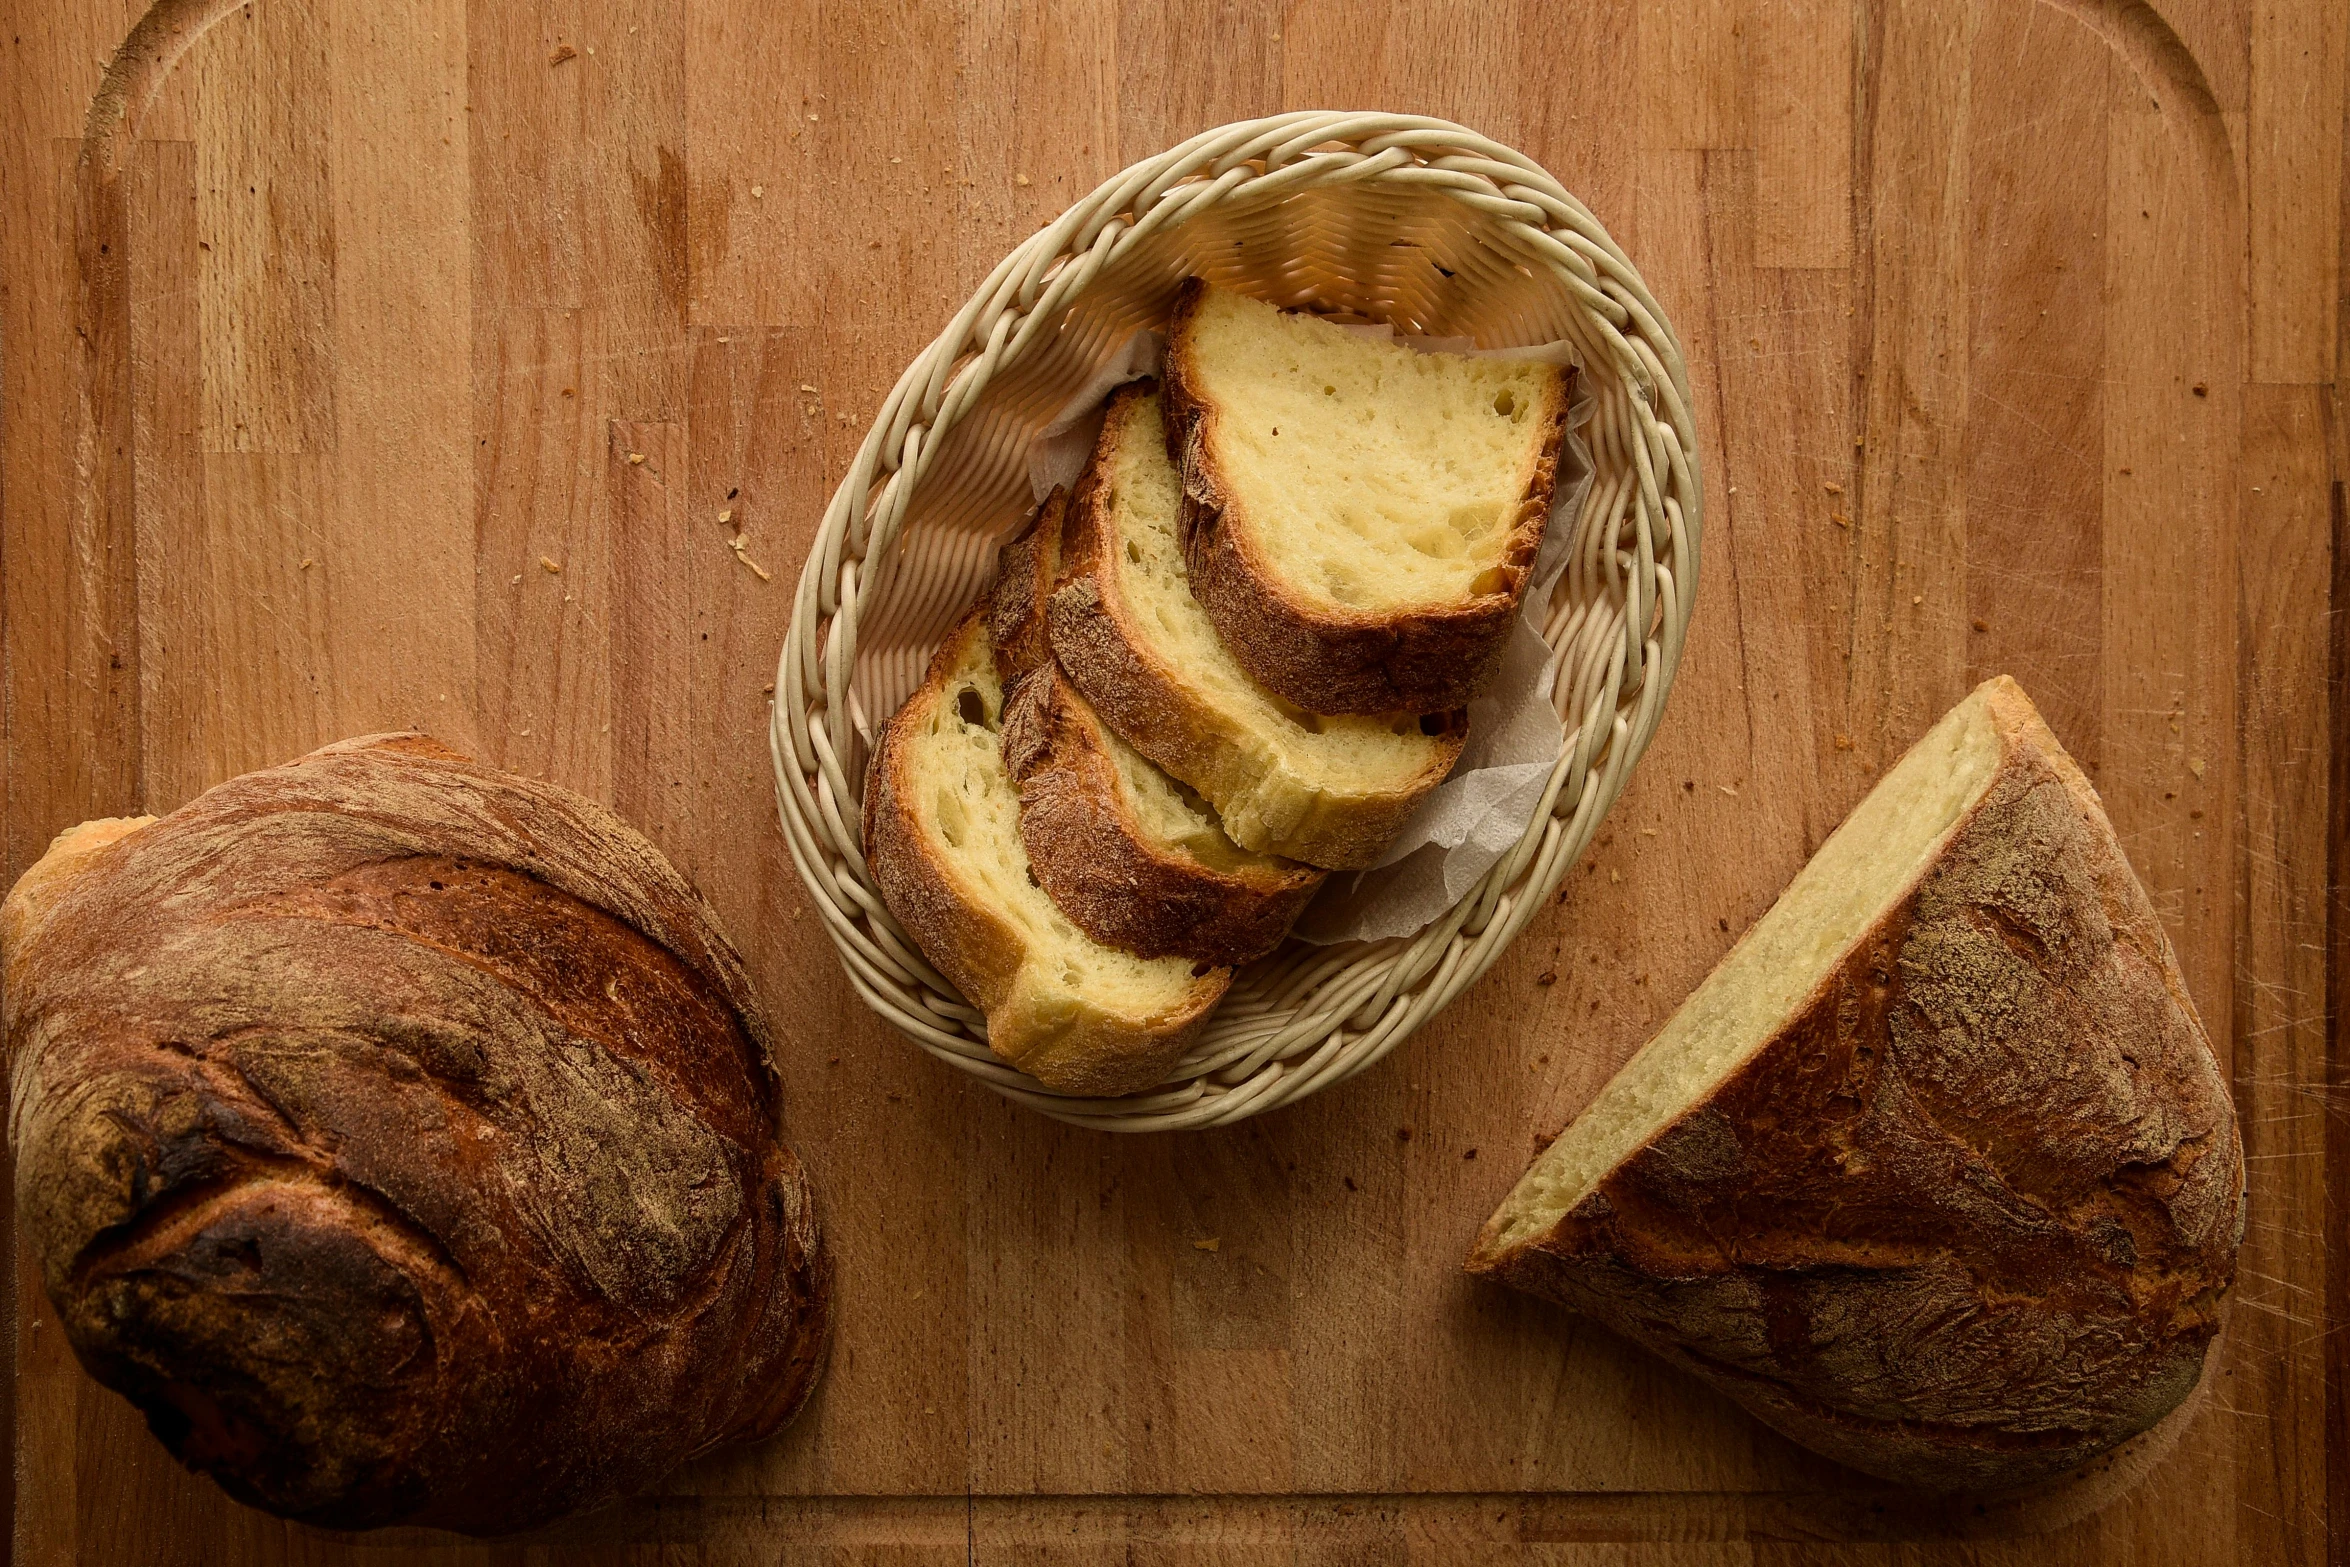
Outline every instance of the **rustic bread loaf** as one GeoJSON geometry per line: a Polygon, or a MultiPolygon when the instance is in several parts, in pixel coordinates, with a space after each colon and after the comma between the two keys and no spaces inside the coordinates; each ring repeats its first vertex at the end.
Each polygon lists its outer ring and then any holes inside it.
{"type": "Polygon", "coordinates": [[[779,1093],[767,1026],[740,963],[695,892],[645,839],[592,802],[402,735],[354,740],[219,786],[159,821],[85,824],[19,882],[1,915],[19,1221],[70,1343],[91,1374],[137,1403],[165,1446],[239,1499],[306,1522],[349,1529],[405,1521],[484,1534],[518,1528],[643,1487],[695,1452],[772,1433],[800,1408],[819,1374],[829,1314],[829,1270],[802,1164],[778,1136],[779,1093]]]}
{"type": "Polygon", "coordinates": [[[2244,1166],[2232,1102],[2164,934],[2090,786],[2013,681],[1988,681],[1932,730],[1855,810],[1771,909],[1534,1166],[1483,1230],[1467,1266],[1583,1311],[1706,1380],[1797,1441],[1865,1472],[1933,1489],[2000,1489],[2058,1475],[2152,1427],[2197,1385],[2241,1238],[2244,1166]]]}
{"type": "Polygon", "coordinates": [[[1096,941],[1147,957],[1184,955],[1222,965],[1249,962],[1274,950],[1324,879],[1323,872],[1280,857],[1255,854],[1231,842],[1213,808],[1111,733],[1060,669],[1050,649],[1044,611],[1058,567],[1066,491],[1056,487],[1026,532],[1003,548],[989,623],[999,674],[1008,693],[1001,735],[1005,765],[1020,793],[1020,834],[1036,879],[1060,910],[1096,941]]]}
{"type": "Polygon", "coordinates": [[[1283,699],[1315,713],[1429,712],[1463,707],[1488,687],[1500,666],[1545,531],[1573,391],[1573,369],[1534,361],[1421,352],[1192,279],[1180,291],[1165,352],[1165,420],[1183,486],[1181,537],[1192,589],[1241,667],[1283,699]]]}
{"type": "Polygon", "coordinates": [[[1094,942],[1041,891],[1021,841],[1018,794],[1000,756],[1002,701],[984,603],[967,613],[934,656],[924,681],[885,726],[866,776],[863,822],[864,852],[887,907],[933,964],[987,1015],[989,1046],[999,1058],[1052,1088],[1071,1094],[1116,1096],[1160,1083],[1230,985],[1231,970],[1184,958],[1146,958],[1094,942]]]}
{"type": "Polygon", "coordinates": [[[1321,717],[1301,711],[1263,688],[1239,666],[1191,591],[1177,535],[1182,493],[1166,448],[1156,388],[1145,381],[1113,395],[1099,442],[1069,509],[1060,581],[1047,611],[1052,644],[1064,670],[1109,727],[1145,756],[1201,793],[1220,812],[1226,834],[1247,849],[1334,869],[1372,866],[1422,797],[1448,775],[1465,741],[1465,714],[1321,717]]]}

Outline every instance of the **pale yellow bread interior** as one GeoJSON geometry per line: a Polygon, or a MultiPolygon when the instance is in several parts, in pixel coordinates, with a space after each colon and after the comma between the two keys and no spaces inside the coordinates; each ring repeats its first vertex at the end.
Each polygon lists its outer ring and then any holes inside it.
{"type": "Polygon", "coordinates": [[[1425,352],[1211,287],[1191,320],[1189,381],[1216,415],[1210,440],[1215,470],[1256,555],[1287,592],[1323,608],[1379,613],[1452,603],[1506,589],[1501,567],[1553,422],[1543,417],[1545,400],[1562,396],[1556,367],[1538,362],[1425,352]]]}
{"type": "Polygon", "coordinates": [[[1226,834],[1220,815],[1205,799],[1148,760],[1104,725],[1097,729],[1113,761],[1128,820],[1145,839],[1164,852],[1185,856],[1213,871],[1228,874],[1250,869],[1280,876],[1297,868],[1295,862],[1242,848],[1226,834]]]}
{"type": "Polygon", "coordinates": [[[1278,850],[1292,820],[1311,811],[1316,800],[1340,803],[1365,796],[1382,796],[1413,787],[1442,756],[1449,742],[1424,733],[1418,714],[1319,716],[1294,707],[1258,684],[1235,660],[1191,590],[1180,540],[1181,483],[1166,453],[1159,398],[1142,398],[1121,428],[1107,475],[1118,545],[1113,552],[1120,592],[1131,613],[1142,652],[1188,690],[1232,758],[1219,776],[1186,779],[1216,803],[1231,837],[1255,850],[1278,850]]]}
{"type": "Polygon", "coordinates": [[[1949,712],[1874,788],[1721,963],[1530,1169],[1490,1223],[1478,1249],[1487,1258],[1544,1234],[1612,1170],[1690,1109],[1763,1047],[1890,906],[1905,897],[1989,785],[2000,759],[2001,741],[1988,708],[1990,682],[1949,712]]]}
{"type": "MultiPolygon", "coordinates": [[[[1025,948],[1009,1001],[991,1017],[991,1028],[1047,1037],[1086,1014],[1107,1013],[1147,1027],[1167,1018],[1196,1011],[1202,982],[1189,958],[1146,959],[1092,941],[1067,918],[1033,880],[1019,830],[1019,795],[1002,764],[999,743],[1003,696],[982,621],[972,621],[936,703],[907,740],[908,802],[926,836],[941,847],[941,865],[972,905],[1013,926],[1025,948]]],[[[998,1038],[997,1044],[1019,1050],[1018,1040],[998,1038]]]]}

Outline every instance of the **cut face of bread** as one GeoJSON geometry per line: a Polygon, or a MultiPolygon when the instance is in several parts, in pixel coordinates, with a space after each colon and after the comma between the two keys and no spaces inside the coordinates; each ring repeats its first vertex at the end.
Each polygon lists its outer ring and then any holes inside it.
{"type": "Polygon", "coordinates": [[[1281,857],[1254,853],[1231,842],[1215,809],[1112,733],[1066,676],[1049,648],[1045,611],[1060,559],[1067,493],[1055,488],[1027,531],[1003,549],[990,617],[990,637],[1009,692],[1001,740],[1007,769],[1021,793],[1021,835],[1037,880],[1057,906],[1097,941],[1148,957],[1182,955],[1223,965],[1252,961],[1276,948],[1324,878],[1323,872],[1281,857]]]}
{"type": "Polygon", "coordinates": [[[1762,1047],[1892,902],[1910,889],[1988,783],[2000,757],[2000,739],[1985,702],[1973,698],[1948,713],[1861,802],[1763,917],[1534,1165],[1496,1218],[1504,1247],[1545,1230],[1586,1197],[1596,1182],[1650,1140],[1762,1047]]]}
{"type": "Polygon", "coordinates": [[[1544,363],[1417,351],[1192,280],[1179,297],[1166,353],[1166,413],[1184,488],[1183,540],[1194,589],[1243,668],[1288,702],[1322,713],[1444,710],[1465,705],[1491,683],[1544,534],[1572,394],[1573,370],[1544,363]]]}
{"type": "Polygon", "coordinates": [[[1192,593],[1178,538],[1181,490],[1166,452],[1156,390],[1144,382],[1114,395],[1100,441],[1069,512],[1060,583],[1048,607],[1051,642],[1065,671],[1107,724],[1145,756],[1204,796],[1221,815],[1226,833],[1242,847],[1331,869],[1372,865],[1423,795],[1448,775],[1466,736],[1463,715],[1409,713],[1324,717],[1301,711],[1260,686],[1240,667],[1192,593]]]}
{"type": "Polygon", "coordinates": [[[2011,680],[1980,687],[1901,760],[1684,1005],[1535,1164],[1482,1231],[1468,1267],[1581,1309],[1718,1386],[1797,1441],[1870,1473],[1937,1489],[1994,1489],[2035,1482],[2070,1469],[2152,1427],[2198,1380],[2241,1238],[2243,1163],[2232,1103],[2153,907],[2128,867],[2094,792],[2011,680]]]}
{"type": "Polygon", "coordinates": [[[1002,701],[984,608],[968,614],[935,656],[926,680],[885,727],[868,774],[863,831],[867,858],[889,908],[931,961],[988,1015],[990,1046],[999,1057],[1049,1086],[1069,1093],[1111,1095],[1138,1091],[1158,1084],[1226,990],[1230,971],[1184,958],[1149,958],[1101,945],[1085,935],[1038,887],[1021,840],[1019,797],[999,753],[1002,701]]]}

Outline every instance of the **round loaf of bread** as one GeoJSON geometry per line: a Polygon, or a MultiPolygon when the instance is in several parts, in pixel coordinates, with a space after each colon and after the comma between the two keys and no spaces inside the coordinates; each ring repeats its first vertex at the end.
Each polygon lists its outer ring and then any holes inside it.
{"type": "Polygon", "coordinates": [[[171,1452],[241,1500],[305,1522],[345,1529],[405,1522],[487,1534],[520,1528],[639,1489],[698,1451],[773,1433],[804,1403],[823,1365],[830,1278],[805,1171],[779,1134],[780,1096],[767,1027],[738,958],[695,891],[647,840],[594,803],[402,734],[353,740],[221,785],[163,819],[89,824],[64,836],[0,910],[19,1220],[70,1342],[89,1372],[133,1401],[171,1452]]]}

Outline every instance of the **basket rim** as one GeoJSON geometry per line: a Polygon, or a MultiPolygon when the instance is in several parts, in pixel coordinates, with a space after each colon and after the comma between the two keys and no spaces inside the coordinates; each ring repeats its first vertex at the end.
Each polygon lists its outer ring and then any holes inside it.
{"type": "Polygon", "coordinates": [[[777,670],[769,733],[780,820],[789,852],[860,999],[913,1042],[1009,1098],[1062,1121],[1113,1131],[1172,1130],[1230,1124],[1345,1080],[1379,1060],[1491,966],[1579,856],[1653,733],[1679,662],[1697,586],[1704,494],[1687,371],[1677,339],[1636,268],[1583,205],[1527,155],[1443,119],[1371,111],[1301,110],[1214,127],[1119,172],[1011,250],[897,379],[838,485],[802,567],[777,670]],[[1414,936],[1320,951],[1286,986],[1291,997],[1216,1059],[1187,1058],[1174,1079],[1147,1093],[1109,1101],[1059,1095],[991,1056],[982,1019],[895,925],[864,862],[859,827],[862,779],[848,776],[861,721],[849,693],[859,620],[888,590],[865,566],[892,553],[930,456],[998,374],[1020,360],[1104,268],[1130,247],[1223,201],[1350,183],[1416,185],[1467,204],[1540,257],[1611,360],[1603,415],[1623,459],[1598,526],[1599,484],[1579,521],[1578,562],[1615,590],[1568,617],[1575,631],[1551,636],[1560,681],[1588,699],[1566,715],[1567,733],[1541,802],[1517,844],[1452,908],[1414,936]]]}

